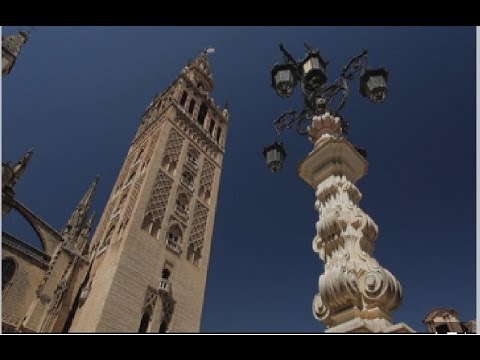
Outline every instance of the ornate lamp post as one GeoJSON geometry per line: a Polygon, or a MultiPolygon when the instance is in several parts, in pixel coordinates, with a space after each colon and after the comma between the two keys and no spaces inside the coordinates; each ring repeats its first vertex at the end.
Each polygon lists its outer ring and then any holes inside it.
{"type": "MultiPolygon", "coordinates": [[[[378,234],[378,228],[374,221],[357,206],[362,196],[355,183],[366,174],[368,166],[365,150],[355,148],[346,137],[348,133],[348,122],[339,115],[346,102],[349,92],[349,81],[360,79],[360,93],[374,103],[381,103],[386,99],[388,71],[384,69],[367,69],[368,51],[365,49],[347,63],[338,79],[331,84],[327,83],[326,68],[328,64],[318,52],[305,44],[308,52],[303,60],[297,61],[280,45],[285,61],[274,66],[272,72],[272,86],[280,97],[290,97],[299,82],[304,100],[304,108],[299,112],[291,110],[284,113],[273,123],[278,137],[284,129],[295,128],[300,135],[307,135],[314,145],[313,149],[299,165],[298,170],[299,176],[316,190],[315,208],[319,213],[319,220],[316,224],[316,234],[313,240],[313,249],[324,263],[325,270],[319,279],[319,291],[313,299],[313,315],[327,325],[327,332],[414,332],[409,326],[403,323],[391,324],[391,312],[400,305],[402,294],[401,285],[391,273],[380,265],[373,257],[374,244],[378,234]]],[[[286,155],[283,145],[276,140],[272,145],[265,147],[264,154],[269,169],[274,173],[281,169],[286,155]]]]}

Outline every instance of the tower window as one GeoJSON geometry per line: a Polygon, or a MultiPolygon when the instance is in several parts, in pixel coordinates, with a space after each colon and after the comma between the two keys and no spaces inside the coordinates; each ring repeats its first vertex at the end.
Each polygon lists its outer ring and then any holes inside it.
{"type": "Polygon", "coordinates": [[[184,106],[186,102],[188,95],[186,91],[183,91],[183,92],[180,102],[181,105],[184,106]]]}
{"type": "Polygon", "coordinates": [[[168,247],[173,250],[179,254],[181,250],[181,246],[180,246],[182,238],[182,234],[181,230],[179,226],[175,224],[168,230],[166,242],[168,247]]]}
{"type": "Polygon", "coordinates": [[[222,129],[220,126],[217,131],[216,138],[218,143],[219,141],[220,143],[220,140],[222,129]]]}
{"type": "Polygon", "coordinates": [[[151,233],[151,229],[153,225],[153,219],[151,214],[149,212],[145,217],[142,224],[142,229],[146,230],[149,233],[151,233]]]}
{"type": "Polygon", "coordinates": [[[15,262],[12,258],[2,259],[2,290],[4,290],[7,285],[11,283],[17,267],[15,262]]]}
{"type": "Polygon", "coordinates": [[[172,175],[176,174],[175,173],[176,165],[177,165],[176,161],[172,161],[169,165],[168,168],[168,172],[172,175]]]}
{"type": "Polygon", "coordinates": [[[159,333],[166,333],[167,331],[167,323],[164,321],[162,321],[162,322],[159,329],[159,333]]]}
{"type": "Polygon", "coordinates": [[[208,107],[205,102],[203,102],[200,108],[197,119],[198,123],[202,126],[204,125],[205,119],[208,111],[208,107]]]}
{"type": "Polygon", "coordinates": [[[169,269],[165,268],[162,271],[162,279],[168,280],[169,278],[171,273],[169,269]]]}
{"type": "Polygon", "coordinates": [[[186,215],[188,208],[189,200],[186,194],[184,193],[180,193],[176,201],[176,210],[181,213],[181,214],[186,215]]]}
{"type": "Polygon", "coordinates": [[[162,167],[164,167],[170,175],[174,175],[175,174],[176,166],[177,165],[176,161],[169,159],[171,158],[167,155],[165,155],[162,161],[162,167]]]}
{"type": "Polygon", "coordinates": [[[180,234],[178,232],[171,230],[168,234],[168,241],[171,242],[178,243],[180,238],[180,234]]]}
{"type": "Polygon", "coordinates": [[[191,173],[187,171],[185,171],[182,175],[181,182],[190,189],[193,189],[193,177],[191,173]]]}
{"type": "Polygon", "coordinates": [[[166,168],[170,163],[170,159],[168,155],[165,155],[162,162],[162,167],[166,168]]]}
{"type": "Polygon", "coordinates": [[[161,226],[161,223],[158,219],[154,221],[150,230],[150,234],[153,236],[158,238],[158,234],[160,230],[161,226]]]}
{"type": "Polygon", "coordinates": [[[146,333],[150,321],[150,317],[151,317],[148,311],[145,311],[142,317],[138,333],[146,333]]]}
{"type": "Polygon", "coordinates": [[[190,114],[192,114],[195,106],[195,100],[193,99],[192,98],[189,105],[189,109],[188,110],[190,114]]]}
{"type": "Polygon", "coordinates": [[[212,136],[213,134],[213,133],[215,125],[215,121],[211,120],[210,123],[209,128],[209,132],[212,136]]]}
{"type": "Polygon", "coordinates": [[[193,244],[190,244],[187,250],[187,260],[189,261],[196,266],[199,266],[199,263],[201,258],[201,254],[199,250],[198,249],[196,250],[193,244]]]}

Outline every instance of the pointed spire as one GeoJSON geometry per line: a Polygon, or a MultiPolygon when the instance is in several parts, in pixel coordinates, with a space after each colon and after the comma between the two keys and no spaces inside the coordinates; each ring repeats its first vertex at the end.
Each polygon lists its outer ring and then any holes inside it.
{"type": "Polygon", "coordinates": [[[32,157],[33,153],[33,148],[26,153],[24,155],[17,163],[18,164],[12,165],[10,162],[2,163],[2,189],[7,188],[7,187],[12,190],[23,174],[26,168],[32,157]]]}
{"type": "Polygon", "coordinates": [[[94,223],[95,217],[95,212],[94,210],[84,226],[82,230],[81,235],[86,239],[88,239],[89,238],[93,223],[94,223]]]}
{"type": "Polygon", "coordinates": [[[90,187],[85,194],[80,203],[79,206],[83,206],[85,207],[87,212],[88,212],[91,204],[92,199],[94,195],[100,176],[97,174],[93,182],[90,187]]]}
{"type": "Polygon", "coordinates": [[[89,188],[72,214],[66,225],[62,231],[62,235],[70,236],[74,238],[78,237],[79,234],[88,223],[87,217],[90,209],[91,204],[99,179],[99,175],[97,175],[89,188]]]}
{"type": "Polygon", "coordinates": [[[33,148],[30,149],[30,150],[26,152],[22,158],[16,164],[13,169],[14,181],[12,185],[13,186],[19,179],[23,174],[25,170],[33,155],[33,148]]]}

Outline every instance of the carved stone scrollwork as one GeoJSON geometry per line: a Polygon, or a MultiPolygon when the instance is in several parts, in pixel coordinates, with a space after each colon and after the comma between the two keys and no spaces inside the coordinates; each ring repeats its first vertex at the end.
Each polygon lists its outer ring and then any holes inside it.
{"type": "Polygon", "coordinates": [[[378,228],[374,221],[357,206],[361,198],[361,194],[356,186],[344,176],[332,175],[317,186],[315,206],[321,216],[316,224],[317,233],[313,241],[313,250],[318,253],[325,265],[325,273],[319,277],[319,292],[315,297],[313,303],[314,316],[328,325],[333,326],[349,319],[344,316],[346,310],[351,310],[351,317],[359,317],[370,318],[373,310],[380,317],[388,318],[391,311],[398,307],[401,301],[402,292],[400,284],[390,272],[382,267],[372,256],[375,241],[378,234],[378,228]],[[340,321],[338,314],[343,314],[340,321]]]}

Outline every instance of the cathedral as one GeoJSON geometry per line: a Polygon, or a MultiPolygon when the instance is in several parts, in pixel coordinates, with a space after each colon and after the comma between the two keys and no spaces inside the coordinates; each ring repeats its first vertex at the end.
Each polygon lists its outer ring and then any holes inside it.
{"type": "MultiPolygon", "coordinates": [[[[27,221],[41,241],[41,250],[2,230],[2,332],[31,333],[87,333],[91,332],[136,333],[197,332],[200,327],[219,186],[230,113],[215,104],[210,94],[215,87],[206,50],[184,68],[178,76],[146,109],[92,238],[94,216],[90,208],[100,177],[95,178],[62,229],[58,231],[48,224],[15,196],[15,186],[24,174],[34,153],[30,150],[15,164],[8,162],[2,163],[2,217],[14,211],[27,221]]],[[[23,45],[28,39],[28,32],[2,37],[2,77],[11,72],[23,45]]]]}

